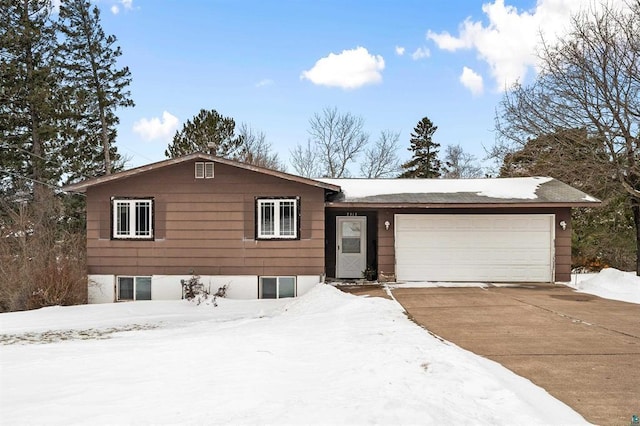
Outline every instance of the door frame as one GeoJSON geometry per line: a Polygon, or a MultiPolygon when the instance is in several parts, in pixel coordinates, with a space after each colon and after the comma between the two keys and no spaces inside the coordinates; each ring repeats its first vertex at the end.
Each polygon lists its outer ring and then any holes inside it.
{"type": "Polygon", "coordinates": [[[367,216],[336,216],[336,231],[335,238],[336,242],[335,246],[336,250],[336,278],[360,278],[361,271],[366,270],[367,258],[367,216]],[[340,247],[341,241],[341,231],[342,229],[341,224],[346,221],[357,221],[361,223],[361,228],[360,245],[361,249],[360,256],[362,260],[362,268],[357,277],[348,276],[350,277],[342,276],[341,269],[341,263],[340,259],[341,253],[340,247]]]}

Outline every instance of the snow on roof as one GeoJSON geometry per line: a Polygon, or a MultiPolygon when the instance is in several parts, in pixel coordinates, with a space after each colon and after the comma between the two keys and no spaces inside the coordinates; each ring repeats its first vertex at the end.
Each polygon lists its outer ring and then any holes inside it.
{"type": "Polygon", "coordinates": [[[341,187],[346,199],[355,199],[374,196],[394,194],[460,193],[474,193],[481,196],[504,199],[537,199],[536,192],[539,186],[552,180],[552,178],[544,177],[521,177],[517,178],[457,179],[338,179],[322,178],[317,180],[341,187]]]}

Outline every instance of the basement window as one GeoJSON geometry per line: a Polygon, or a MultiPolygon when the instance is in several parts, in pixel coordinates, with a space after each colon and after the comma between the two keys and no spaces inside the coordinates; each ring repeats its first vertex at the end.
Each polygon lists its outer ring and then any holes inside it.
{"type": "Polygon", "coordinates": [[[259,297],[262,299],[269,299],[290,298],[296,296],[296,278],[292,276],[276,276],[272,277],[259,277],[259,297]]]}
{"type": "Polygon", "coordinates": [[[118,276],[117,295],[117,300],[122,301],[147,300],[151,300],[151,276],[118,276]]]}
{"type": "Polygon", "coordinates": [[[195,162],[195,179],[210,179],[214,178],[214,162],[195,162]]]}

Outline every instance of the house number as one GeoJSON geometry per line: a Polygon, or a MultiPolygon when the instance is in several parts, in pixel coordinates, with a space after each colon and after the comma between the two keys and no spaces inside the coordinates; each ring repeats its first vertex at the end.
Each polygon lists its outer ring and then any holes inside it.
{"type": "Polygon", "coordinates": [[[347,216],[358,216],[358,213],[356,212],[347,212],[347,216]]]}

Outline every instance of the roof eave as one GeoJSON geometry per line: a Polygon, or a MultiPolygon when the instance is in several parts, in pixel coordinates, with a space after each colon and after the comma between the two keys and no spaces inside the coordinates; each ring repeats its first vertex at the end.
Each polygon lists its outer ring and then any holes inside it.
{"type": "Polygon", "coordinates": [[[414,208],[435,209],[458,208],[552,208],[597,207],[602,203],[599,201],[595,202],[524,202],[502,203],[372,203],[350,202],[325,202],[325,206],[329,208],[370,208],[401,209],[414,208]]]}
{"type": "Polygon", "coordinates": [[[161,161],[112,174],[90,179],[63,187],[62,190],[66,192],[85,192],[89,187],[107,183],[116,180],[132,177],[153,170],[197,159],[204,159],[239,168],[269,175],[335,192],[340,192],[340,186],[294,175],[288,173],[260,167],[248,164],[226,159],[203,153],[194,153],[185,156],[161,161]]]}

